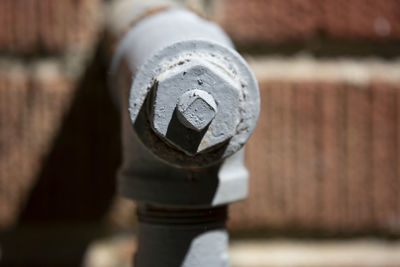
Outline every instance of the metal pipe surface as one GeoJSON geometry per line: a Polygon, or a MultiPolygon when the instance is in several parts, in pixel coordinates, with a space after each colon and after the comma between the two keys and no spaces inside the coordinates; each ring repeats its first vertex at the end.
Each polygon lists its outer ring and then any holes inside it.
{"type": "Polygon", "coordinates": [[[111,67],[112,83],[112,93],[121,110],[122,126],[123,161],[118,178],[118,190],[120,194],[139,202],[139,245],[135,260],[135,266],[230,266],[227,254],[228,237],[225,227],[227,204],[242,199],[247,195],[248,173],[243,163],[243,146],[256,125],[260,102],[257,82],[245,61],[234,49],[229,37],[216,25],[201,18],[189,11],[171,5],[163,8],[152,7],[141,12],[124,12],[124,21],[133,21],[118,44],[111,67]]]}
{"type": "Polygon", "coordinates": [[[195,209],[175,209],[141,205],[138,209],[139,228],[138,243],[138,249],[135,255],[134,262],[134,266],[145,266],[149,267],[168,266],[183,266],[187,267],[200,266],[229,266],[229,258],[227,253],[228,245],[228,235],[225,226],[227,207],[223,206],[215,208],[195,209]]]}

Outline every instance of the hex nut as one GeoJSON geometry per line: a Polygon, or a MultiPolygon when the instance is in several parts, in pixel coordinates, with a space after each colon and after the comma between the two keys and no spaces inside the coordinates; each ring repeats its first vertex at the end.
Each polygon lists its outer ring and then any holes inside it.
{"type": "Polygon", "coordinates": [[[257,81],[246,62],[238,53],[218,42],[203,40],[183,40],[164,47],[150,56],[140,61],[140,65],[134,66],[135,74],[129,93],[129,116],[138,138],[154,155],[169,164],[181,167],[198,167],[212,165],[232,155],[242,148],[255,127],[259,113],[260,103],[257,81]],[[177,118],[177,104],[181,95],[186,92],[195,89],[203,90],[212,95],[218,106],[218,112],[206,129],[200,132],[187,128],[177,118]],[[186,144],[192,140],[199,142],[196,148],[192,147],[188,150],[186,144]],[[183,146],[182,141],[186,142],[183,146]]]}
{"type": "Polygon", "coordinates": [[[234,135],[240,119],[239,109],[240,105],[239,88],[233,79],[223,70],[218,66],[208,61],[200,59],[191,59],[175,65],[174,67],[165,71],[158,76],[153,91],[152,103],[151,104],[152,112],[150,118],[154,132],[169,144],[189,155],[195,155],[204,151],[209,150],[228,140],[234,135]],[[174,121],[174,113],[176,115],[179,125],[176,125],[174,121]],[[180,124],[184,128],[177,132],[180,124]]]}

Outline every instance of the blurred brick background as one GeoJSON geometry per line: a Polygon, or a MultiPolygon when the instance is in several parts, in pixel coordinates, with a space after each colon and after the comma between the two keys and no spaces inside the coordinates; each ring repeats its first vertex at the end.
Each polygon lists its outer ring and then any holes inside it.
{"type": "Polygon", "coordinates": [[[340,1],[322,0],[218,0],[212,2],[212,17],[225,28],[242,52],[246,53],[260,83],[262,108],[259,124],[247,147],[247,162],[252,175],[249,199],[232,207],[231,227],[238,230],[268,229],[273,231],[316,232],[327,234],[383,233],[397,235],[400,231],[400,139],[400,1],[392,0],[375,1],[361,0],[340,1]]]}
{"type": "MultiPolygon", "coordinates": [[[[397,238],[400,233],[400,0],[185,0],[186,4],[223,27],[233,39],[240,52],[245,55],[259,80],[262,106],[259,123],[247,146],[246,154],[251,176],[249,199],[231,206],[229,227],[235,236],[272,236],[339,237],[368,236],[397,238]]],[[[85,246],[92,236],[87,229],[104,231],[103,227],[123,227],[131,224],[134,218],[132,205],[114,197],[114,176],[120,160],[118,117],[107,93],[107,69],[110,61],[104,43],[104,9],[110,1],[90,0],[0,0],[0,130],[0,244],[5,260],[18,258],[16,247],[29,248],[31,261],[39,261],[40,248],[32,249],[38,241],[45,243],[45,249],[55,260],[71,258],[64,254],[57,254],[53,244],[55,235],[68,248],[85,246]],[[63,241],[74,236],[82,241],[80,246],[63,241]],[[31,236],[34,231],[41,234],[31,236]]]]}

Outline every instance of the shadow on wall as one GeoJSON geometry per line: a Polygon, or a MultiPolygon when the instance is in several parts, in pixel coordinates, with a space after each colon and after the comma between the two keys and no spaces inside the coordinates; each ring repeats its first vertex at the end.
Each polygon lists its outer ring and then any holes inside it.
{"type": "Polygon", "coordinates": [[[100,46],[82,79],[70,109],[67,113],[61,128],[36,180],[36,184],[29,196],[25,206],[22,210],[17,228],[1,236],[1,256],[0,265],[7,266],[79,266],[87,245],[101,230],[101,220],[108,211],[115,193],[115,173],[120,161],[119,117],[116,110],[111,101],[107,86],[107,63],[102,52],[104,48],[100,46]]]}

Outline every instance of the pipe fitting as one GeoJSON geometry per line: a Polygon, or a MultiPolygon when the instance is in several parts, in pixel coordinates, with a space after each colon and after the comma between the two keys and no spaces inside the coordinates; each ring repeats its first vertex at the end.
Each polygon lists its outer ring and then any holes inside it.
{"type": "Polygon", "coordinates": [[[235,51],[229,37],[215,24],[207,21],[184,9],[170,8],[143,18],[128,31],[120,42],[115,53],[110,71],[115,75],[114,92],[119,92],[118,101],[121,107],[124,161],[119,174],[119,189],[122,195],[144,202],[172,205],[216,206],[243,198],[247,193],[247,182],[248,174],[243,164],[243,153],[241,149],[254,129],[258,118],[260,102],[258,86],[254,76],[244,59],[235,51]],[[169,193],[169,185],[173,186],[174,195],[169,193]]]}
{"type": "Polygon", "coordinates": [[[117,85],[113,93],[117,92],[121,110],[123,154],[124,159],[118,177],[118,190],[121,195],[136,200],[139,205],[139,244],[135,259],[135,266],[229,266],[227,253],[228,240],[225,225],[227,204],[245,198],[248,190],[248,172],[244,165],[244,152],[242,148],[255,127],[258,116],[260,103],[257,83],[246,62],[233,48],[231,41],[217,25],[206,21],[187,10],[170,8],[148,16],[138,21],[126,34],[120,43],[114,57],[111,69],[117,85]],[[162,257],[153,257],[154,253],[162,257]]]}
{"type": "Polygon", "coordinates": [[[117,49],[112,65],[112,72],[117,73],[120,66],[127,66],[133,80],[127,96],[129,100],[128,108],[130,120],[137,137],[154,156],[171,165],[184,168],[198,168],[218,164],[242,148],[255,127],[259,112],[259,93],[257,83],[245,60],[234,50],[231,41],[221,29],[213,23],[204,20],[187,10],[171,8],[144,18],[127,32],[117,49]],[[196,131],[181,122],[175,109],[181,95],[190,90],[203,90],[213,97],[218,109],[213,120],[202,130],[196,131]]]}
{"type": "Polygon", "coordinates": [[[227,71],[206,59],[199,59],[192,57],[177,63],[158,76],[153,89],[152,114],[152,127],[156,133],[168,143],[174,146],[188,155],[193,155],[215,149],[234,136],[238,124],[240,120],[240,94],[239,85],[227,71]],[[185,127],[179,127],[178,121],[185,127]]]}

